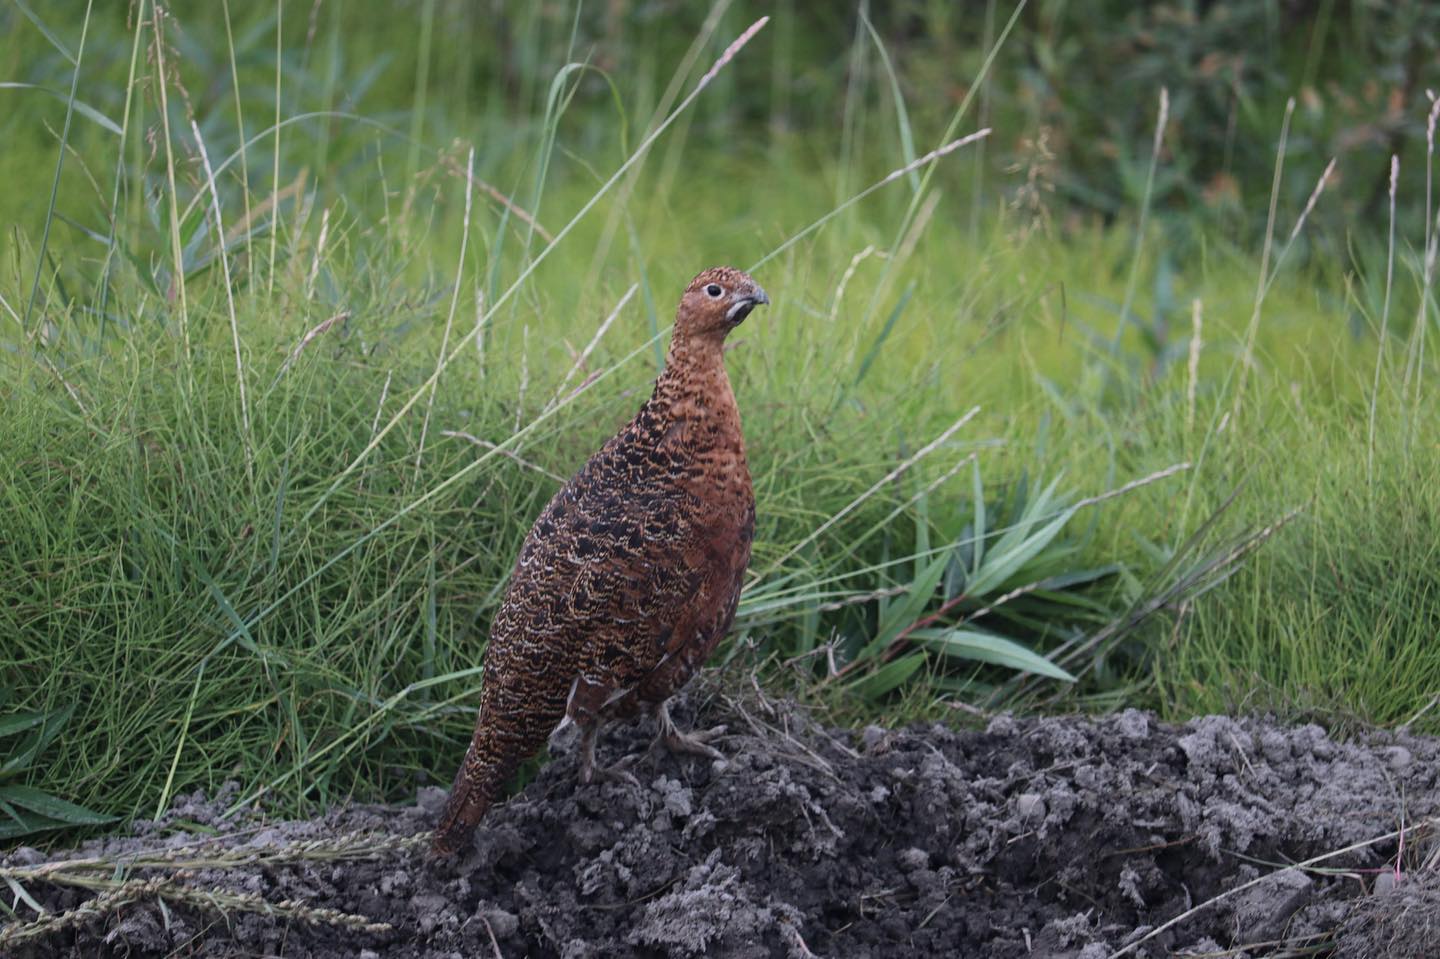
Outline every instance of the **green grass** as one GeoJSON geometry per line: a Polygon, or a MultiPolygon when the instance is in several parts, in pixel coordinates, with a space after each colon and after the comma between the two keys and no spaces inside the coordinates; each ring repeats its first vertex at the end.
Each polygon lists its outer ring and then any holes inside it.
{"type": "MultiPolygon", "coordinates": [[[[677,59],[642,57],[635,70],[539,72],[569,37],[538,20],[515,49],[524,123],[446,91],[465,45],[427,27],[378,74],[363,66],[394,30],[329,22],[276,66],[274,23],[259,14],[232,26],[212,12],[168,33],[172,74],[161,84],[148,21],[93,20],[75,93],[125,136],[76,112],[61,151],[67,97],[9,89],[0,171],[22,187],[0,198],[0,572],[0,711],[75,710],[41,755],[7,772],[16,781],[105,814],[151,816],[180,791],[230,780],[290,811],[351,797],[406,796],[418,782],[447,782],[471,728],[486,626],[527,526],[563,478],[636,409],[654,376],[675,296],[694,272],[717,262],[752,265],[774,301],[737,332],[729,362],[743,414],[760,512],[751,586],[723,662],[809,699],[839,720],[892,721],[1004,708],[1151,706],[1170,716],[1250,708],[1440,729],[1440,594],[1440,406],[1433,399],[1435,301],[1424,281],[1424,237],[1398,236],[1394,282],[1386,284],[1384,234],[1287,238],[1302,208],[1279,203],[1268,291],[1254,310],[1263,252],[1154,214],[1058,226],[1031,203],[1003,204],[964,148],[830,216],[849,197],[942,141],[945,123],[924,129],[869,33],[856,39],[869,84],[847,99],[847,131],[757,137],[727,112],[737,71],[767,56],[765,31],[688,106],[675,110],[743,23],[722,16],[666,94],[677,59]],[[473,142],[475,175],[511,201],[465,186],[473,142]],[[1024,664],[1075,676],[1075,683],[1013,672],[1024,664]],[[215,256],[215,208],[230,239],[226,259],[215,256]],[[636,151],[674,110],[642,164],[636,151]],[[269,125],[319,109],[339,114],[269,125]]],[[[34,33],[3,61],[66,89],[74,68],[34,33]]],[[[954,113],[953,138],[977,126],[954,113]]]]}

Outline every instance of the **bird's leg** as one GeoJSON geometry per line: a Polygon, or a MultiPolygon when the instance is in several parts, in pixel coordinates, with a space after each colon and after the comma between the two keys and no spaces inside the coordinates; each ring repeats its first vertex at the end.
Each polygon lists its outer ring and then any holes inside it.
{"type": "Polygon", "coordinates": [[[602,782],[608,781],[625,783],[639,788],[639,782],[626,768],[628,761],[622,760],[608,767],[597,767],[594,756],[595,742],[601,722],[595,721],[583,725],[580,747],[580,762],[579,779],[581,783],[587,785],[598,780],[602,782]]]}
{"type": "Polygon", "coordinates": [[[604,721],[600,714],[604,704],[609,696],[609,689],[602,684],[589,680],[583,674],[575,678],[566,707],[566,717],[581,728],[579,780],[583,784],[589,784],[597,780],[625,782],[638,787],[639,783],[626,769],[623,761],[611,767],[596,767],[594,755],[596,736],[604,721]]]}
{"type": "Polygon", "coordinates": [[[687,734],[681,733],[675,726],[669,714],[668,700],[661,702],[656,708],[657,736],[651,748],[662,745],[672,752],[703,756],[712,759],[724,759],[724,754],[706,743],[722,735],[728,730],[724,725],[687,734]]]}

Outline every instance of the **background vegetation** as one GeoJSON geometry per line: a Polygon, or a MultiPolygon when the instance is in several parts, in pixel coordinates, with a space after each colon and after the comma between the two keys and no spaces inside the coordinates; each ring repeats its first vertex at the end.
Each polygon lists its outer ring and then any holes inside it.
{"type": "Polygon", "coordinates": [[[487,623],[529,522],[559,482],[639,405],[662,358],[671,305],[691,274],[716,262],[752,268],[774,300],[736,335],[730,365],[744,414],[761,517],[752,577],[735,634],[718,659],[851,721],[984,715],[997,709],[1153,707],[1174,718],[1206,710],[1253,710],[1437,729],[1440,619],[1440,405],[1434,400],[1436,202],[1431,183],[1438,14],[1425,4],[1289,3],[1064,4],[776,4],[769,23],[702,85],[701,78],[761,11],[737,3],[475,4],[424,0],[387,11],[337,3],[97,5],[84,15],[10,0],[0,14],[0,595],[0,837],[157,813],[179,791],[239,780],[241,793],[293,811],[352,797],[407,797],[418,783],[447,782],[469,736],[487,623]],[[928,152],[984,128],[991,134],[926,161],[928,152]]]}

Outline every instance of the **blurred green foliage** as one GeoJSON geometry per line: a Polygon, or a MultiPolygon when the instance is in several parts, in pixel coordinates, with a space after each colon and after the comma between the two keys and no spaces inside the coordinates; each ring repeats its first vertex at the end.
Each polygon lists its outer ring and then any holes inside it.
{"type": "MultiPolygon", "coordinates": [[[[326,3],[232,4],[234,62],[250,133],[274,117],[276,9],[282,12],[283,113],[291,117],[310,111],[355,112],[440,148],[458,131],[484,134],[476,172],[513,186],[539,132],[550,81],[567,61],[589,64],[566,123],[567,145],[599,166],[640,136],[667,79],[687,54],[710,58],[762,13],[774,20],[752,50],[716,81],[723,92],[700,103],[687,135],[711,149],[740,155],[846,129],[844,168],[879,168],[892,160],[901,129],[878,43],[883,43],[920,152],[933,146],[957,107],[974,93],[965,126],[995,126],[978,175],[959,167],[944,174],[981,204],[1008,203],[1053,228],[1135,209],[1144,189],[1162,86],[1171,98],[1153,204],[1164,221],[1252,242],[1264,226],[1277,138],[1288,98],[1297,101],[1287,149],[1282,205],[1300,207],[1331,156],[1338,158],[1337,202],[1317,214],[1351,229],[1383,231],[1390,156],[1401,157],[1402,190],[1423,188],[1428,91],[1440,88],[1440,5],[1412,0],[1233,0],[1150,3],[1063,0],[859,3],[694,4],[667,0],[527,3],[412,0],[388,5],[326,3]],[[997,58],[980,89],[971,90],[987,52],[1003,36],[997,58]],[[690,47],[713,20],[707,50],[690,47]]],[[[185,112],[199,117],[216,153],[235,149],[230,52],[208,41],[223,33],[218,3],[181,2],[170,7],[169,30],[185,112]]],[[[0,78],[58,91],[53,113],[61,116],[72,51],[35,42],[40,14],[18,3],[0,7],[0,78]]],[[[134,5],[100,4],[94,11],[80,97],[108,117],[122,113],[134,5]]],[[[365,161],[343,148],[343,120],[312,127],[315,150],[289,161],[321,166],[365,161]]],[[[16,110],[0,111],[0,140],[50,145],[50,134],[16,110]]],[[[1413,205],[1400,209],[1403,228],[1422,215],[1413,205]]]]}

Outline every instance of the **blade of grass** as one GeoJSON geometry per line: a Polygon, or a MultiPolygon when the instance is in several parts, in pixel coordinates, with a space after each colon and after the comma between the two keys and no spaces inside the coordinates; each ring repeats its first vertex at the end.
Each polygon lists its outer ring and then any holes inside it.
{"type": "Polygon", "coordinates": [[[912,631],[908,637],[946,656],[986,663],[1072,683],[1076,682],[1076,677],[1044,657],[1012,640],[994,634],[971,629],[929,627],[912,631]]]}
{"type": "Polygon", "coordinates": [[[889,184],[965,146],[988,137],[993,130],[986,128],[955,140],[950,141],[922,156],[912,163],[892,171],[865,189],[847,199],[799,231],[793,234],[748,268],[747,272],[754,273],[767,263],[850,208],[889,184]]]}
{"type": "Polygon", "coordinates": [[[913,167],[916,158],[913,135],[898,77],[884,44],[863,7],[859,14],[861,21],[871,37],[887,77],[896,114],[897,124],[902,156],[906,165],[911,167],[907,175],[913,193],[920,189],[920,177],[913,167]]]}
{"type": "Polygon", "coordinates": [[[30,83],[10,81],[0,82],[0,90],[30,90],[47,94],[63,102],[72,105],[75,112],[99,125],[106,130],[120,136],[123,132],[121,127],[90,104],[71,97],[63,92],[46,87],[30,83]]]}
{"type": "MultiPolygon", "coordinates": [[[[224,23],[231,82],[236,120],[237,140],[243,145],[246,141],[238,66],[229,5],[229,0],[222,0],[222,15],[224,23]]],[[[243,222],[250,223],[252,219],[247,155],[242,148],[240,155],[240,176],[243,207],[243,222]]],[[[246,251],[246,263],[253,263],[253,253],[252,234],[247,231],[245,235],[246,251]]]]}
{"type": "Polygon", "coordinates": [[[1277,149],[1259,271],[1250,320],[1245,335],[1243,351],[1239,360],[1238,379],[1235,390],[1231,413],[1231,419],[1237,418],[1253,359],[1254,349],[1265,293],[1268,287],[1269,269],[1278,200],[1283,173],[1285,152],[1290,124],[1296,103],[1292,96],[1287,102],[1277,149]]]}
{"type": "Polygon", "coordinates": [[[68,48],[44,23],[29,7],[23,0],[13,0],[14,4],[22,13],[37,29],[60,55],[78,71],[84,50],[84,40],[83,31],[78,55],[70,52],[68,48]]]}
{"type": "Polygon", "coordinates": [[[166,294],[176,298],[179,309],[180,327],[185,366],[193,368],[193,356],[189,325],[189,315],[186,288],[183,247],[181,236],[181,220],[178,207],[174,152],[169,117],[168,83],[162,23],[166,14],[151,0],[152,27],[156,65],[156,87],[158,91],[164,150],[172,266],[171,289],[166,294]]]}
{"type": "Polygon", "coordinates": [[[273,298],[274,292],[276,252],[281,219],[280,202],[280,131],[283,126],[281,119],[282,107],[281,97],[283,65],[283,0],[276,0],[275,36],[274,123],[274,138],[272,160],[272,190],[271,197],[273,205],[272,222],[268,255],[267,284],[267,298],[273,298]]]}
{"type": "Polygon", "coordinates": [[[1377,339],[1374,375],[1368,407],[1367,434],[1367,487],[1372,508],[1375,494],[1374,477],[1375,430],[1377,403],[1382,365],[1388,342],[1388,322],[1393,282],[1395,242],[1395,217],[1399,170],[1399,155],[1392,155],[1389,180],[1389,213],[1385,287],[1381,315],[1381,325],[1377,339]]]}
{"type": "Polygon", "coordinates": [[[17,5],[57,47],[74,66],[60,142],[40,244],[37,254],[35,272],[22,323],[23,328],[27,330],[38,296],[41,278],[44,270],[52,225],[55,217],[60,183],[68,144],[72,118],[76,108],[76,98],[86,38],[88,34],[93,0],[88,0],[82,26],[81,37],[77,55],[71,56],[51,35],[35,16],[23,4],[16,0],[17,5]]]}
{"type": "Polygon", "coordinates": [[[1152,145],[1152,151],[1140,208],[1140,215],[1137,223],[1134,249],[1129,273],[1115,333],[1110,346],[1110,352],[1112,356],[1118,352],[1123,333],[1129,323],[1146,239],[1146,232],[1153,193],[1154,182],[1169,114],[1169,98],[1168,89],[1162,86],[1160,90],[1156,124],[1152,145]]]}
{"type": "Polygon", "coordinates": [[[212,198],[216,245],[216,255],[221,265],[233,346],[241,419],[243,445],[247,478],[253,490],[255,480],[254,445],[241,344],[233,292],[233,281],[230,273],[229,260],[225,247],[225,235],[218,192],[201,132],[197,123],[192,118],[191,128],[200,154],[208,188],[212,198]]]}
{"type": "Polygon", "coordinates": [[[158,820],[168,807],[172,793],[176,773],[185,745],[190,727],[195,705],[198,699],[204,676],[206,661],[202,659],[196,671],[196,676],[181,727],[174,754],[152,818],[158,820]]]}
{"type": "Polygon", "coordinates": [[[473,145],[468,152],[465,183],[465,198],[460,247],[449,309],[436,361],[437,369],[432,379],[419,439],[417,445],[413,480],[418,483],[426,439],[443,360],[450,337],[463,284],[464,267],[470,231],[473,191],[471,185],[473,181],[474,151],[473,145]]]}

